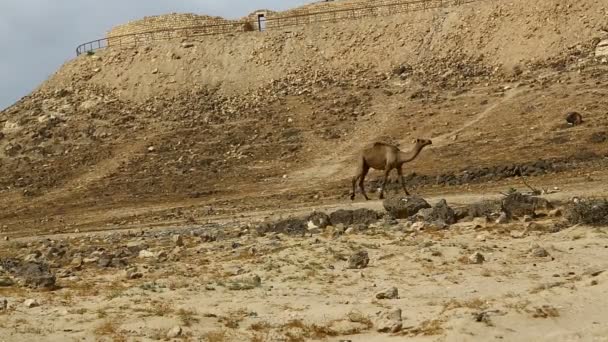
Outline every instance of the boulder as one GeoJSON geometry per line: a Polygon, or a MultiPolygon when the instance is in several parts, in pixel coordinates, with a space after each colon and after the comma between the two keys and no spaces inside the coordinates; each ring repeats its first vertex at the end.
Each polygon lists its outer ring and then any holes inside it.
{"type": "Polygon", "coordinates": [[[538,197],[526,195],[517,192],[507,195],[502,201],[502,210],[510,217],[522,217],[528,215],[535,217],[537,209],[543,209],[547,210],[554,209],[550,202],[545,199],[538,197]]]}
{"type": "Polygon", "coordinates": [[[326,228],[330,223],[330,217],[326,213],[320,212],[314,212],[307,217],[308,225],[309,228],[314,228],[314,227],[322,229],[326,228]]]}
{"type": "Polygon", "coordinates": [[[608,39],[603,39],[605,40],[600,41],[596,47],[595,52],[595,56],[597,57],[601,57],[608,56],[608,39]]]}
{"type": "Polygon", "coordinates": [[[400,196],[386,199],[382,202],[385,209],[389,214],[395,218],[400,219],[405,219],[417,214],[421,209],[431,208],[430,204],[420,197],[416,196],[400,196]]]}
{"type": "Polygon", "coordinates": [[[369,263],[370,259],[367,251],[362,250],[355,253],[349,257],[348,262],[348,266],[346,266],[350,269],[362,269],[367,267],[369,263]]]}

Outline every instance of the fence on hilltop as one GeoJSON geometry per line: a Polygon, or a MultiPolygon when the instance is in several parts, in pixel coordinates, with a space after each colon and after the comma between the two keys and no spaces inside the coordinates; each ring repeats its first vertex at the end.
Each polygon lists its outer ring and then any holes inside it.
{"type": "Polygon", "coordinates": [[[256,31],[278,30],[289,27],[309,25],[319,23],[331,23],[368,17],[389,16],[394,14],[457,6],[482,0],[380,0],[368,5],[357,3],[339,5],[344,8],[320,11],[311,10],[299,12],[283,14],[279,12],[268,13],[267,16],[254,14],[242,20],[226,21],[225,23],[168,28],[111,36],[84,43],[78,46],[76,50],[77,55],[109,47],[132,47],[156,41],[201,36],[229,34],[256,31]]]}

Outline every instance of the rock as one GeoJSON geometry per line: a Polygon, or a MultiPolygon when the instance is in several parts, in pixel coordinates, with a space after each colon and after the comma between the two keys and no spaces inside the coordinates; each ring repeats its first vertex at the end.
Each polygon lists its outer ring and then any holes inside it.
{"type": "Polygon", "coordinates": [[[175,235],[173,235],[171,239],[172,239],[173,243],[175,243],[176,246],[180,246],[180,247],[184,245],[183,239],[181,235],[177,234],[175,235]]]}
{"type": "Polygon", "coordinates": [[[54,274],[51,273],[49,268],[47,264],[36,262],[26,262],[18,267],[15,272],[15,276],[19,278],[19,282],[23,284],[24,286],[37,289],[43,288],[47,289],[54,288],[56,279],[54,274]]]}
{"type": "Polygon", "coordinates": [[[509,218],[507,214],[505,212],[501,212],[499,216],[496,220],[496,223],[499,224],[507,224],[509,222],[509,218]]]}
{"type": "Polygon", "coordinates": [[[411,229],[415,231],[423,231],[425,229],[426,225],[426,223],[424,222],[416,222],[411,225],[411,229]]]}
{"type": "Polygon", "coordinates": [[[480,253],[478,252],[476,252],[467,258],[470,264],[481,264],[485,261],[485,257],[480,253]]]}
{"type": "Polygon", "coordinates": [[[522,222],[531,222],[533,221],[533,217],[529,215],[525,215],[522,220],[524,221],[522,222]]]}
{"type": "Polygon", "coordinates": [[[454,210],[448,206],[446,199],[442,199],[433,207],[429,217],[426,219],[432,221],[440,221],[444,222],[449,225],[456,223],[456,216],[454,210]]]}
{"type": "Polygon", "coordinates": [[[126,278],[131,280],[136,279],[142,278],[143,276],[143,274],[142,273],[137,271],[137,269],[129,269],[127,270],[126,271],[126,278]]]}
{"type": "Polygon", "coordinates": [[[598,57],[608,56],[608,39],[603,39],[605,40],[600,41],[596,47],[595,52],[595,56],[598,57]]]}
{"type": "Polygon", "coordinates": [[[182,333],[182,329],[180,326],[176,326],[167,332],[166,337],[170,339],[179,337],[182,333]]]}
{"type": "Polygon", "coordinates": [[[529,250],[529,254],[531,257],[540,258],[548,257],[549,255],[549,253],[543,248],[538,245],[535,244],[531,246],[531,247],[529,250]]]}
{"type": "Polygon", "coordinates": [[[509,217],[521,217],[528,215],[535,217],[536,215],[535,211],[538,209],[546,209],[548,210],[553,208],[549,201],[542,198],[526,195],[516,192],[505,197],[502,201],[502,205],[503,209],[509,217]]]}
{"type": "Polygon", "coordinates": [[[71,262],[71,266],[75,267],[77,268],[82,266],[83,264],[83,259],[80,257],[75,257],[71,262]]]}
{"type": "Polygon", "coordinates": [[[378,332],[387,333],[396,333],[400,331],[403,326],[402,317],[402,313],[401,309],[390,310],[382,313],[379,319],[375,325],[378,332]]]}
{"type": "Polygon", "coordinates": [[[261,286],[262,281],[260,277],[255,274],[247,275],[238,277],[232,280],[227,283],[227,288],[234,291],[245,290],[250,290],[261,286]]]}
{"type": "Polygon", "coordinates": [[[24,302],[24,306],[27,308],[31,308],[38,307],[40,305],[37,300],[33,299],[29,299],[24,302]]]}
{"type": "Polygon", "coordinates": [[[517,239],[522,238],[525,236],[525,232],[521,231],[514,230],[510,231],[510,236],[517,239]]]}
{"type": "Polygon", "coordinates": [[[1,299],[0,300],[0,312],[2,311],[6,311],[8,308],[8,300],[3,298],[1,299]]]}
{"type": "Polygon", "coordinates": [[[308,228],[316,228],[325,229],[330,223],[330,216],[322,212],[313,212],[312,214],[307,217],[308,224],[308,228]]]}
{"type": "Polygon", "coordinates": [[[405,219],[410,217],[418,213],[422,209],[431,208],[430,204],[420,197],[416,196],[407,196],[403,197],[394,197],[383,200],[383,205],[386,211],[393,217],[399,219],[405,219]]]}
{"type": "Polygon", "coordinates": [[[129,241],[126,246],[129,251],[134,254],[138,254],[141,250],[148,248],[147,247],[143,241],[129,241]]]}
{"type": "Polygon", "coordinates": [[[291,218],[272,223],[265,223],[260,225],[256,227],[256,231],[260,234],[273,233],[281,233],[289,235],[298,235],[303,236],[308,230],[308,222],[306,219],[298,218],[291,218]]]}
{"type": "Polygon", "coordinates": [[[392,287],[378,293],[375,295],[376,299],[397,299],[399,298],[398,294],[398,290],[396,287],[392,287]]]}
{"type": "Polygon", "coordinates": [[[566,115],[566,122],[571,125],[574,126],[579,125],[583,123],[583,120],[582,115],[577,112],[568,112],[566,115]]]}
{"type": "Polygon", "coordinates": [[[147,250],[141,250],[138,255],[139,258],[152,258],[156,257],[156,254],[147,250]]]}
{"type": "Polygon", "coordinates": [[[352,211],[352,224],[357,225],[368,225],[376,222],[380,219],[382,215],[373,210],[363,208],[352,211]]]}
{"type": "Polygon", "coordinates": [[[98,266],[104,268],[109,267],[112,261],[112,257],[105,255],[101,255],[103,256],[100,256],[97,262],[98,266]]]}
{"type": "Polygon", "coordinates": [[[192,43],[187,42],[183,42],[181,45],[182,48],[190,48],[194,47],[194,44],[192,43]]]}
{"type": "Polygon", "coordinates": [[[483,201],[471,204],[467,208],[467,213],[468,217],[475,218],[483,218],[492,216],[501,212],[502,209],[500,201],[485,200],[487,201],[483,201]]]}
{"type": "Polygon", "coordinates": [[[348,260],[348,264],[347,268],[350,269],[362,269],[367,267],[369,263],[370,259],[369,260],[368,252],[364,250],[362,250],[357,252],[350,256],[348,260]]]}
{"type": "Polygon", "coordinates": [[[336,226],[340,224],[347,226],[351,225],[353,222],[353,212],[350,210],[345,210],[341,209],[331,213],[329,216],[330,216],[330,221],[331,225],[336,226]]]}
{"type": "Polygon", "coordinates": [[[10,277],[6,276],[0,276],[0,287],[9,287],[15,284],[14,283],[14,282],[10,277]]]}

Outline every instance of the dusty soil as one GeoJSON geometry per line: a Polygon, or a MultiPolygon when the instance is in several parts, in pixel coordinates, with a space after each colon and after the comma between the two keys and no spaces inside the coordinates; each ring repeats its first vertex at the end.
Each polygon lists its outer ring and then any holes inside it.
{"type": "MultiPolygon", "coordinates": [[[[529,222],[516,221],[506,224],[496,224],[483,219],[458,223],[445,230],[418,231],[407,221],[382,221],[343,232],[345,227],[333,226],[302,236],[290,236],[279,233],[257,234],[251,220],[158,230],[132,230],[115,233],[79,234],[3,242],[1,259],[45,260],[53,265],[57,287],[50,292],[11,287],[0,287],[0,297],[8,298],[9,310],[0,313],[0,325],[4,341],[41,340],[49,341],[80,340],[163,340],[177,326],[182,340],[231,341],[294,341],[315,339],[365,341],[410,339],[423,341],[495,339],[512,341],[532,338],[545,341],[568,341],[574,339],[601,341],[608,332],[604,318],[608,313],[603,298],[608,288],[608,236],[604,228],[563,225],[563,219],[546,217],[529,222]],[[386,323],[382,315],[395,309],[402,309],[402,328],[393,333],[382,330],[393,327],[394,322],[386,323]],[[361,250],[367,251],[369,262],[360,269],[349,269],[350,256],[361,250]],[[394,287],[398,297],[384,298],[378,294],[394,287]],[[484,259],[479,265],[468,260],[478,252],[484,259]],[[555,234],[553,227],[564,227],[555,234]]],[[[460,203],[481,199],[472,195],[460,203]]]]}
{"type": "MultiPolygon", "coordinates": [[[[566,224],[561,217],[536,218],[536,224],[560,230],[524,232],[529,223],[460,222],[442,231],[417,230],[406,221],[385,221],[361,227],[332,227],[301,236],[255,233],[258,223],[321,211],[364,208],[384,212],[381,201],[348,201],[357,150],[374,141],[391,142],[408,149],[413,138],[431,138],[434,144],[406,167],[408,188],[433,203],[443,198],[454,208],[501,196],[510,189],[529,190],[523,181],[547,193],[544,197],[559,204],[575,197],[606,197],[608,174],[608,58],[594,55],[599,42],[608,37],[607,7],[599,1],[556,2],[515,0],[508,3],[487,2],[376,19],[294,28],[287,31],[189,39],[186,47],[176,40],[130,49],[110,49],[72,59],[30,95],[0,113],[0,256],[6,270],[22,262],[43,261],[57,277],[57,288],[45,292],[13,284],[0,287],[0,341],[45,340],[164,340],[172,327],[181,326],[178,338],[186,340],[233,341],[298,340],[489,340],[602,340],[608,333],[606,322],[606,228],[566,224]],[[347,258],[361,248],[369,252],[369,266],[356,270],[346,268],[347,258]],[[393,334],[382,329],[396,308],[402,310],[402,327],[393,334]],[[583,124],[571,127],[564,119],[570,110],[583,114],[583,124]],[[376,293],[395,286],[400,298],[376,299],[376,293]],[[480,265],[466,262],[477,251],[486,258],[480,265]],[[533,243],[541,246],[549,255],[536,258],[533,243]],[[25,299],[37,299],[39,306],[26,308],[25,299]],[[174,234],[179,234],[184,244],[177,249],[174,234]],[[105,265],[109,253],[118,264],[105,265]]],[[[366,185],[373,199],[381,172],[371,172],[366,185]]]]}

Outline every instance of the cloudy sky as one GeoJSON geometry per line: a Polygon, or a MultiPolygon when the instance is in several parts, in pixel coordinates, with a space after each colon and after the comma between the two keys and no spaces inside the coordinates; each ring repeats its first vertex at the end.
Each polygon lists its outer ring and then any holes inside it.
{"type": "Polygon", "coordinates": [[[6,108],[30,92],[66,61],[75,57],[75,47],[81,43],[100,38],[113,26],[146,16],[176,12],[190,12],[200,14],[218,15],[229,18],[238,18],[262,8],[281,10],[312,2],[307,0],[104,0],[0,0],[0,87],[0,110],[6,108]]]}

